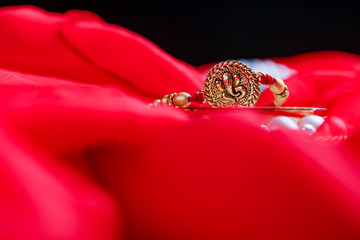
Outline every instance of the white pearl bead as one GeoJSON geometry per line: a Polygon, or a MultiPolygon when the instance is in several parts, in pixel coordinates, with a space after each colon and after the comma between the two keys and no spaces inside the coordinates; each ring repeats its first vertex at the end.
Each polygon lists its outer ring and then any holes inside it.
{"type": "Polygon", "coordinates": [[[305,132],[310,135],[314,134],[316,131],[315,125],[314,127],[312,124],[303,124],[301,128],[301,130],[305,132]]]}
{"type": "Polygon", "coordinates": [[[320,127],[323,124],[324,120],[322,117],[314,115],[308,115],[299,120],[298,124],[301,129],[304,125],[309,124],[313,125],[316,129],[320,127]]]}
{"type": "Polygon", "coordinates": [[[299,128],[299,127],[296,122],[292,119],[288,117],[284,116],[277,116],[270,120],[270,121],[268,124],[268,126],[269,130],[274,131],[272,130],[287,129],[298,130],[299,128]]]}

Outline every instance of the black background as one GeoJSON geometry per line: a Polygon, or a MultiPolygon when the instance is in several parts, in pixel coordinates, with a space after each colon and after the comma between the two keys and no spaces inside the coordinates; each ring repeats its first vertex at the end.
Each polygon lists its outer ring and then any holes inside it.
{"type": "Polygon", "coordinates": [[[360,54],[360,17],[359,10],[353,2],[341,1],[335,3],[307,1],[180,1],[161,1],[157,0],[149,1],[71,1],[14,1],[0,1],[0,6],[30,4],[35,5],[50,11],[64,12],[71,9],[89,10],[96,13],[109,22],[123,26],[136,32],[146,37],[174,56],[189,63],[195,65],[232,58],[247,58],[287,56],[310,51],[323,50],[341,50],[360,54]]]}

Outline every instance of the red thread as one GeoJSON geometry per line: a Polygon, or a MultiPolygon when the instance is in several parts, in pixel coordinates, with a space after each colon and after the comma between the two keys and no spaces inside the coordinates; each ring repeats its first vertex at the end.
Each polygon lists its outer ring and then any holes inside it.
{"type": "Polygon", "coordinates": [[[194,93],[190,98],[189,96],[189,101],[192,102],[196,102],[202,104],[205,98],[205,94],[202,92],[198,92],[194,93]]]}
{"type": "Polygon", "coordinates": [[[260,83],[263,85],[267,85],[275,83],[276,79],[271,76],[267,74],[263,75],[265,76],[261,76],[260,83]]]}

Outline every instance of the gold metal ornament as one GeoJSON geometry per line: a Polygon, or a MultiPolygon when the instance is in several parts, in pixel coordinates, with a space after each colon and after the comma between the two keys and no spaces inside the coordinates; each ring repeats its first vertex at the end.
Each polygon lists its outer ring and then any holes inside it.
{"type": "Polygon", "coordinates": [[[286,97],[289,93],[287,86],[285,86],[283,91],[282,92],[277,94],[278,93],[273,93],[273,94],[275,97],[280,99],[286,97]]]}
{"type": "Polygon", "coordinates": [[[231,60],[227,61],[221,62],[213,67],[207,75],[204,85],[205,89],[205,102],[207,102],[215,107],[252,107],[256,102],[260,94],[259,84],[260,85],[259,77],[246,65],[238,61],[231,60]]]}

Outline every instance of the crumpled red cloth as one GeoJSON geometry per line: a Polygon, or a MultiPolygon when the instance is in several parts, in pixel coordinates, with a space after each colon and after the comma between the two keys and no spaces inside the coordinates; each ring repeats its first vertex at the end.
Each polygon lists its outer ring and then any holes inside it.
{"type": "MultiPolygon", "coordinates": [[[[293,131],[265,132],[260,126],[261,115],[242,111],[205,118],[193,118],[191,114],[177,109],[147,108],[147,103],[168,93],[184,91],[191,93],[201,89],[207,67],[197,68],[176,59],[148,40],[124,28],[106,23],[96,15],[85,11],[69,11],[64,14],[50,13],[32,6],[0,8],[0,197],[0,239],[255,239],[360,239],[360,128],[360,57],[349,53],[330,51],[309,53],[291,57],[272,59],[298,72],[285,81],[291,94],[286,106],[301,106],[324,107],[329,109],[325,123],[318,131],[317,136],[335,137],[344,134],[348,138],[340,142],[324,141],[293,131]]],[[[261,95],[258,105],[269,105],[273,95],[266,89],[261,95]]]]}

